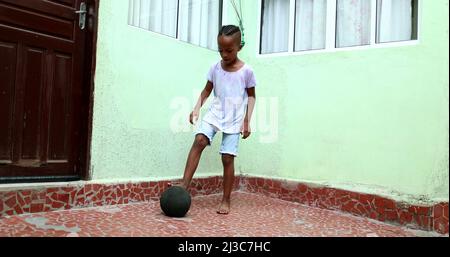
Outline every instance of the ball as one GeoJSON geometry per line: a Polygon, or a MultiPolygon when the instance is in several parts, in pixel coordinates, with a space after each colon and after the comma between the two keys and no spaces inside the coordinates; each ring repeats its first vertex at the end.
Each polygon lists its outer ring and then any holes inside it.
{"type": "Polygon", "coordinates": [[[163,192],[160,198],[160,206],[165,215],[172,217],[184,217],[189,210],[191,203],[191,197],[188,191],[182,187],[178,186],[171,186],[163,192]]]}

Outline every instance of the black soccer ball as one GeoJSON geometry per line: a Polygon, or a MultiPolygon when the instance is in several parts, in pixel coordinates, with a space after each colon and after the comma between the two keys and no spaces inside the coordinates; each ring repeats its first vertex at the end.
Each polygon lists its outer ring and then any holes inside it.
{"type": "Polygon", "coordinates": [[[191,203],[191,197],[188,191],[182,187],[178,186],[171,186],[163,192],[160,198],[160,206],[165,215],[172,217],[184,217],[189,210],[191,203]]]}

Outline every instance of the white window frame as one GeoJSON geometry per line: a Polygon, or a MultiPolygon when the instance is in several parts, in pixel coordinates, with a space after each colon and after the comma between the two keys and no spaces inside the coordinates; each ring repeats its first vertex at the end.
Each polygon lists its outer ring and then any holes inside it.
{"type": "Polygon", "coordinates": [[[405,46],[412,46],[420,43],[422,18],[422,0],[417,0],[417,9],[418,7],[417,16],[417,39],[415,39],[404,41],[376,43],[376,28],[377,0],[368,0],[371,1],[371,33],[370,44],[361,46],[335,47],[336,37],[336,16],[337,0],[327,0],[326,39],[325,49],[312,50],[298,51],[294,51],[295,7],[296,0],[290,0],[289,35],[289,47],[287,52],[283,52],[260,54],[261,42],[262,2],[265,0],[258,0],[258,8],[257,37],[258,43],[256,49],[256,56],[262,58],[271,57],[286,56],[305,55],[319,53],[328,53],[359,50],[383,48],[405,46]]]}
{"type": "MultiPolygon", "coordinates": [[[[137,26],[132,25],[131,26],[127,20],[127,25],[132,28],[140,30],[144,30],[146,32],[151,33],[155,35],[164,37],[165,38],[169,38],[178,42],[184,43],[187,44],[204,49],[211,50],[209,51],[217,52],[217,50],[212,49],[198,45],[185,41],[180,39],[180,27],[179,8],[179,3],[178,1],[177,22],[176,37],[174,37],[158,32],[150,30],[145,29],[137,26]]],[[[229,18],[224,15],[228,15],[227,9],[228,7],[228,1],[226,0],[222,0],[222,6],[221,21],[219,21],[223,24],[227,24],[225,23],[228,19],[229,18]]],[[[219,27],[221,26],[219,23],[219,27]]]]}

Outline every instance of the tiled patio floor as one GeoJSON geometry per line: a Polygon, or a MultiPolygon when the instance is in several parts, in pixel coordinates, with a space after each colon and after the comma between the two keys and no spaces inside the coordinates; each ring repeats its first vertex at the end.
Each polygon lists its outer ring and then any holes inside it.
{"type": "Polygon", "coordinates": [[[118,236],[129,237],[155,237],[177,236],[230,237],[239,236],[264,237],[268,236],[279,237],[346,237],[350,236],[365,237],[404,237],[427,236],[439,236],[438,234],[409,229],[337,212],[311,207],[254,194],[239,192],[232,192],[232,207],[230,215],[218,215],[215,211],[221,198],[220,194],[192,198],[192,204],[187,216],[183,218],[170,218],[162,215],[158,201],[134,203],[125,205],[106,206],[42,213],[18,215],[0,218],[0,237],[10,236],[17,237],[22,236],[76,237],[99,236],[114,237],[118,236]]]}

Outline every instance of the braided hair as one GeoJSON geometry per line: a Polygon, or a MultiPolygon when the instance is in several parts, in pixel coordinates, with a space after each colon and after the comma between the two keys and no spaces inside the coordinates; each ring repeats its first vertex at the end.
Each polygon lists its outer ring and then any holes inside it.
{"type": "Polygon", "coordinates": [[[237,35],[240,42],[241,47],[243,47],[245,43],[244,42],[242,39],[241,31],[239,27],[234,25],[226,25],[222,26],[219,32],[218,36],[223,36],[221,35],[228,36],[232,36],[238,33],[238,35],[237,35]]]}

